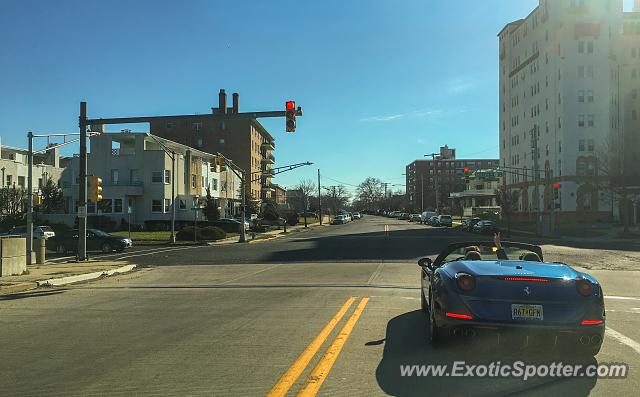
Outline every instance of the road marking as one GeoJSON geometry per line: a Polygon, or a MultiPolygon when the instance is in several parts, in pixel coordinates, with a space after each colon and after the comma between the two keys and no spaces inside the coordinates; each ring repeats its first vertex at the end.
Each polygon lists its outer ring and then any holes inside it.
{"type": "Polygon", "coordinates": [[[390,230],[390,228],[388,224],[385,224],[384,227],[384,235],[388,235],[390,230]]]}
{"type": "Polygon", "coordinates": [[[622,300],[635,300],[640,301],[640,298],[636,297],[631,297],[615,296],[611,296],[605,295],[604,297],[605,299],[622,300]]]}
{"type": "Polygon", "coordinates": [[[297,396],[304,397],[311,397],[316,395],[329,373],[356,324],[369,300],[369,297],[363,297],[353,313],[315,367],[307,379],[304,385],[297,394],[297,396]]]}
{"type": "Polygon", "coordinates": [[[118,260],[130,258],[135,257],[145,256],[152,255],[156,254],[182,250],[200,248],[205,248],[209,246],[188,246],[190,247],[172,248],[144,253],[140,254],[132,253],[134,254],[119,257],[118,260]]]}
{"type": "Polygon", "coordinates": [[[622,343],[630,347],[634,350],[639,354],[640,354],[640,343],[639,343],[624,335],[608,327],[606,327],[606,334],[604,335],[610,336],[622,343]]]}
{"type": "Polygon", "coordinates": [[[279,264],[275,264],[277,265],[270,266],[266,268],[240,276],[234,278],[221,283],[221,285],[225,285],[232,282],[248,277],[267,271],[277,267],[282,266],[279,264]]]}
{"type": "Polygon", "coordinates": [[[299,356],[273,387],[267,394],[268,397],[285,396],[289,390],[302,373],[319,349],[336,326],[344,316],[355,300],[356,298],[353,296],[346,301],[336,314],[325,326],[316,337],[299,356]]]}
{"type": "Polygon", "coordinates": [[[380,275],[384,266],[384,262],[381,262],[374,272],[372,274],[369,279],[368,278],[367,284],[371,285],[380,275]]]}

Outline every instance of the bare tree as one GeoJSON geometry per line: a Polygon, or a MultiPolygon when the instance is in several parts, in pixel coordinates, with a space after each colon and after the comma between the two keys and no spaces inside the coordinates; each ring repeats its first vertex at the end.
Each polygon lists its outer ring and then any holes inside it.
{"type": "Polygon", "coordinates": [[[337,186],[330,186],[324,188],[326,192],[323,200],[331,210],[334,215],[341,209],[345,207],[349,203],[350,195],[347,190],[342,184],[337,186]]]}
{"type": "Polygon", "coordinates": [[[309,208],[309,197],[315,192],[316,188],[315,184],[312,180],[308,179],[301,179],[299,184],[294,188],[300,192],[300,198],[301,203],[300,203],[304,213],[304,217],[305,227],[307,227],[307,212],[309,208]]]}
{"type": "Polygon", "coordinates": [[[355,201],[361,206],[368,210],[377,210],[384,198],[384,189],[382,181],[376,178],[368,177],[357,187],[355,201]]]}
{"type": "Polygon", "coordinates": [[[26,211],[27,197],[26,190],[22,188],[13,186],[15,187],[8,187],[0,189],[0,213],[5,214],[10,216],[23,215],[26,211]]]}

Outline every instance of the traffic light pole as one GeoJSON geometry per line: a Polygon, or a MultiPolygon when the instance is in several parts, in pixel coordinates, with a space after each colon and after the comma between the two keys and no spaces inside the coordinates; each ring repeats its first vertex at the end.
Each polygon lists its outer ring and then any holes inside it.
{"type": "Polygon", "coordinates": [[[79,196],[78,219],[78,253],[77,260],[84,261],[88,259],[86,253],[86,240],[87,218],[87,144],[86,140],[87,136],[87,115],[86,102],[80,102],[80,111],[79,122],[80,136],[79,173],[79,196]]]}
{"type": "Polygon", "coordinates": [[[33,132],[29,131],[28,134],[28,181],[27,204],[27,240],[26,244],[27,264],[32,265],[33,236],[33,182],[32,178],[33,168],[33,132]]]}
{"type": "Polygon", "coordinates": [[[323,220],[323,216],[321,202],[321,185],[320,170],[319,168],[317,172],[318,176],[318,202],[319,220],[319,224],[322,225],[323,220]]]}

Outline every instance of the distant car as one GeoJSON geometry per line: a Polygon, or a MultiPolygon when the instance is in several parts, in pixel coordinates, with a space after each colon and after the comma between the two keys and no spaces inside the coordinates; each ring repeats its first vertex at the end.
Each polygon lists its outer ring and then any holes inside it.
{"type": "Polygon", "coordinates": [[[354,212],[353,215],[353,219],[361,219],[362,217],[362,215],[358,212],[354,212]]]}
{"type": "Polygon", "coordinates": [[[281,217],[276,220],[270,220],[262,218],[263,219],[258,219],[258,221],[259,225],[264,226],[284,226],[286,223],[286,219],[285,219],[281,217]]]}
{"type": "Polygon", "coordinates": [[[427,222],[429,225],[433,226],[437,226],[438,224],[438,216],[436,215],[432,216],[431,216],[427,222]]]}
{"type": "Polygon", "coordinates": [[[438,226],[452,227],[452,219],[451,215],[439,215],[437,219],[437,222],[438,226]]]}
{"type": "Polygon", "coordinates": [[[397,218],[400,220],[409,220],[410,218],[410,214],[406,213],[401,213],[399,217],[397,218]]]}
{"type": "Polygon", "coordinates": [[[429,224],[429,219],[430,221],[431,217],[439,215],[435,212],[431,211],[426,211],[421,214],[422,222],[422,223],[427,224],[429,224]]]}
{"type": "MultiPolygon", "coordinates": [[[[33,225],[33,235],[35,239],[43,239],[41,238],[47,239],[55,236],[54,230],[49,226],[37,226],[33,225]]],[[[27,225],[19,225],[21,226],[15,226],[6,234],[12,236],[27,237],[27,225]]]]}
{"type": "Polygon", "coordinates": [[[336,215],[333,220],[331,225],[335,225],[344,224],[348,222],[347,217],[344,215],[336,215]]]}
{"type": "Polygon", "coordinates": [[[420,214],[411,214],[409,220],[411,222],[416,222],[420,223],[422,219],[420,214]]]}
{"type": "Polygon", "coordinates": [[[462,229],[471,232],[473,231],[473,227],[482,219],[476,217],[472,218],[468,218],[462,221],[462,229]]]}
{"type": "Polygon", "coordinates": [[[473,226],[473,233],[488,234],[492,234],[497,231],[496,227],[494,225],[491,221],[486,220],[482,220],[478,222],[473,226]]]}
{"type": "MultiPolygon", "coordinates": [[[[132,241],[128,238],[112,235],[98,229],[87,229],[86,234],[86,247],[88,251],[101,251],[106,254],[115,251],[120,252],[132,246],[132,241]]],[[[78,248],[78,242],[79,234],[77,228],[66,232],[62,232],[55,236],[47,239],[46,245],[47,249],[63,254],[69,252],[76,252],[78,248]]]]}
{"type": "MultiPolygon", "coordinates": [[[[231,230],[227,231],[225,227],[222,227],[219,225],[214,224],[213,226],[215,226],[219,227],[225,231],[226,232],[239,232],[240,228],[240,224],[243,222],[240,219],[222,218],[217,221],[214,221],[214,223],[222,223],[226,224],[221,226],[234,225],[235,229],[236,230],[231,230]]],[[[250,223],[246,220],[244,221],[245,229],[245,230],[249,230],[250,226],[250,223]]]]}

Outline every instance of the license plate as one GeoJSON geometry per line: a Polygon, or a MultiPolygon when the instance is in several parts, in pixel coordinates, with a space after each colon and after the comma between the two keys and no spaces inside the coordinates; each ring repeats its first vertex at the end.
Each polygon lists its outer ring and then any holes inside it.
{"type": "Polygon", "coordinates": [[[543,320],[543,309],[542,305],[534,305],[516,304],[512,304],[511,307],[512,315],[512,319],[517,320],[523,319],[526,320],[543,320]]]}

